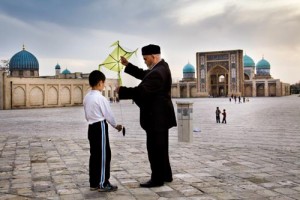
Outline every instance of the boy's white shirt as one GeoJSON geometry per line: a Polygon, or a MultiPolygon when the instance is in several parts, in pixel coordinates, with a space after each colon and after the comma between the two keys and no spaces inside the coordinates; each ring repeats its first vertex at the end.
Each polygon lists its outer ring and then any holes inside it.
{"type": "Polygon", "coordinates": [[[101,121],[106,120],[111,126],[116,127],[117,125],[109,103],[107,99],[103,96],[101,92],[97,90],[90,90],[86,95],[83,102],[85,114],[85,117],[88,123],[91,124],[101,121]]]}

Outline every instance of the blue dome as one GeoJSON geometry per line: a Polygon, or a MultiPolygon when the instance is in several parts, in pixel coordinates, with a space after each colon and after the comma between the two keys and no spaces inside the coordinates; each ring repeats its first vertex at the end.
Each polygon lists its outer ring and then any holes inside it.
{"type": "Polygon", "coordinates": [[[55,69],[61,69],[60,65],[58,63],[55,67],[55,69]]]}
{"type": "Polygon", "coordinates": [[[183,73],[195,73],[195,69],[194,66],[189,63],[185,65],[183,69],[183,73]]]}
{"type": "Polygon", "coordinates": [[[71,74],[71,72],[67,69],[66,69],[61,73],[64,74],[71,74]]]}
{"type": "Polygon", "coordinates": [[[255,63],[252,58],[247,55],[244,55],[243,59],[244,67],[253,67],[254,68],[255,67],[255,63]]]}
{"type": "Polygon", "coordinates": [[[23,50],[15,54],[10,60],[9,65],[9,69],[12,70],[39,70],[39,64],[37,59],[34,55],[27,51],[26,51],[24,47],[23,46],[23,50]]]}
{"type": "Polygon", "coordinates": [[[257,63],[256,68],[261,69],[270,69],[270,63],[266,60],[263,58],[257,63]]]}

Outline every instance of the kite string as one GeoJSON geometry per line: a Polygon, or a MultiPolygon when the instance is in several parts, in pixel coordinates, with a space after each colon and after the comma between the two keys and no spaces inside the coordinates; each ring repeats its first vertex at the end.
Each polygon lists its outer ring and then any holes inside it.
{"type": "Polygon", "coordinates": [[[121,121],[123,127],[123,116],[122,112],[121,101],[119,100],[118,104],[119,102],[119,104],[121,116],[121,121]]]}
{"type": "MultiPolygon", "coordinates": [[[[119,95],[118,97],[118,101],[117,102],[119,105],[120,112],[121,116],[121,120],[122,130],[123,136],[125,136],[125,129],[123,115],[122,109],[121,102],[119,98],[119,95]]],[[[121,86],[120,82],[119,84],[119,88],[121,86]]]]}
{"type": "Polygon", "coordinates": [[[125,127],[123,123],[124,123],[122,110],[121,101],[119,101],[119,104],[121,116],[121,121],[122,125],[121,123],[122,127],[122,131],[124,137],[125,135],[125,127]]]}

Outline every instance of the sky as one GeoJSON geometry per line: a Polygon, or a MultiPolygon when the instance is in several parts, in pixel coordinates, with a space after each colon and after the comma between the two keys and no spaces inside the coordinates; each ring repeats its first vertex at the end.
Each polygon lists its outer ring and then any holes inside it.
{"type": "MultiPolygon", "coordinates": [[[[37,57],[40,67],[40,75],[54,75],[56,63],[60,64],[63,71],[66,67],[72,72],[79,72],[88,73],[97,68],[113,49],[110,45],[117,41],[128,50],[134,50],[138,48],[138,52],[129,61],[141,67],[146,68],[139,50],[144,46],[150,44],[160,45],[163,58],[168,62],[174,79],[182,78],[182,69],[188,62],[196,67],[196,53],[199,52],[241,49],[257,63],[263,56],[271,65],[271,74],[273,78],[280,79],[284,82],[293,84],[300,81],[300,0],[294,0],[154,0],[148,1],[138,0],[6,0],[1,0],[0,7],[0,60],[8,60],[16,53],[22,50],[23,43],[27,50],[37,57]]],[[[113,76],[117,77],[113,72],[105,72],[108,77],[113,76]]]]}

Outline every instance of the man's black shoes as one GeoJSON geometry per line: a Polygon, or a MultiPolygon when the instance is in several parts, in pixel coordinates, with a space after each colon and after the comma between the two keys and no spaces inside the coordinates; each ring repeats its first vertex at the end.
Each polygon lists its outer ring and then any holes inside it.
{"type": "Polygon", "coordinates": [[[172,176],[171,178],[165,178],[164,181],[167,182],[172,182],[173,180],[172,176]]]}
{"type": "Polygon", "coordinates": [[[157,182],[153,182],[152,180],[148,180],[150,181],[144,183],[140,183],[140,187],[148,188],[155,187],[159,187],[163,185],[165,183],[157,182]]]}

